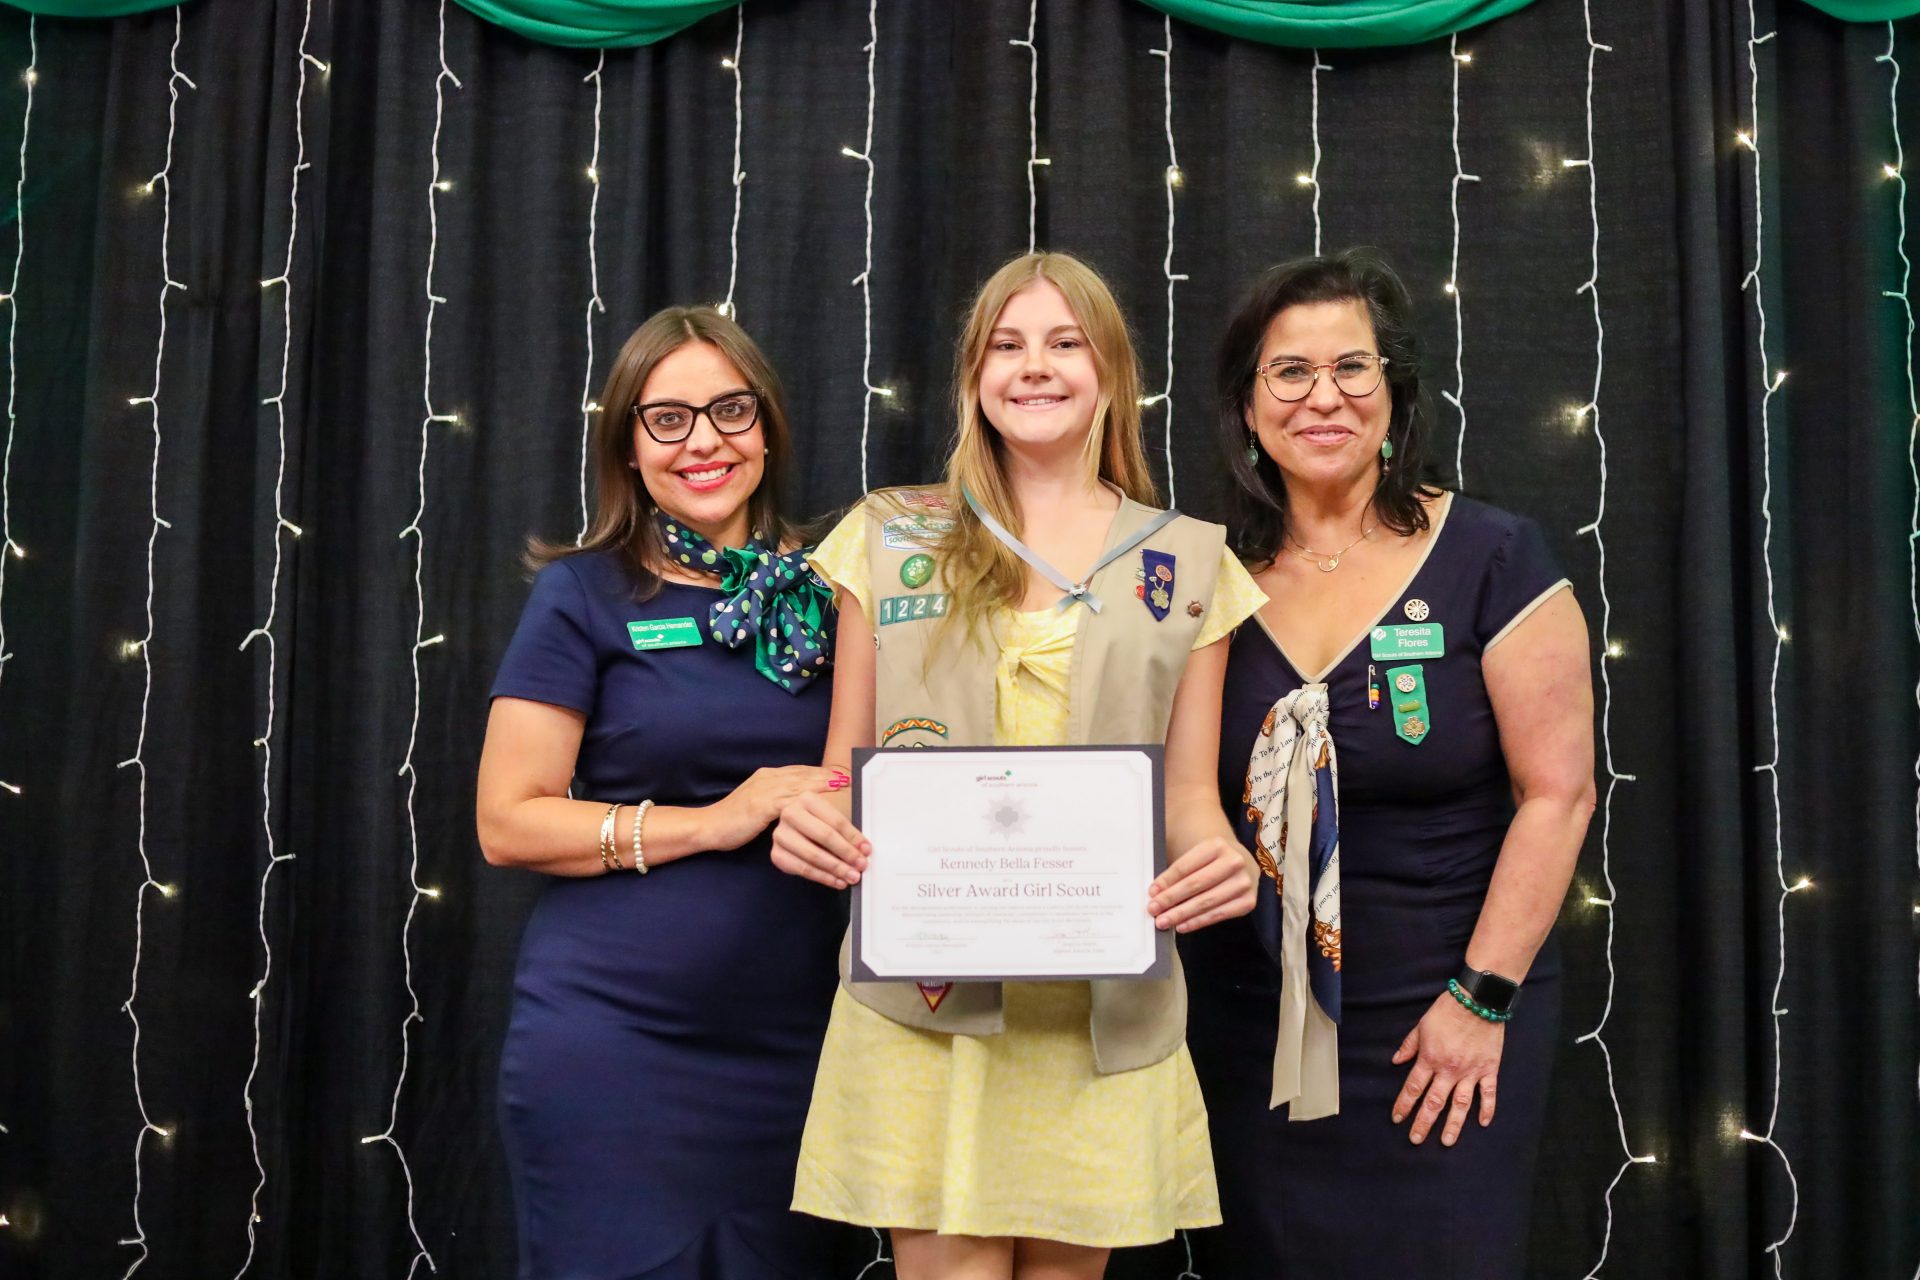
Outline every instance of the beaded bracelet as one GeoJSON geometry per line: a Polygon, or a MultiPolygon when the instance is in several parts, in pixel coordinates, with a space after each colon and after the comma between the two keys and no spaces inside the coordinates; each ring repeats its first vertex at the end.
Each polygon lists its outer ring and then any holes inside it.
{"type": "Polygon", "coordinates": [[[1457,979],[1450,978],[1447,984],[1449,992],[1461,1006],[1479,1018],[1494,1023],[1504,1023],[1510,1020],[1512,1016],[1511,1012],[1501,1012],[1490,1009],[1480,1004],[1461,985],[1457,979]]]}
{"type": "Polygon", "coordinates": [[[618,855],[614,829],[619,807],[617,803],[609,806],[601,824],[599,835],[599,853],[603,872],[610,872],[618,866],[618,855]]]}
{"type": "Polygon", "coordinates": [[[632,852],[635,871],[643,876],[648,873],[648,867],[644,855],[642,839],[642,824],[647,811],[655,804],[650,798],[640,802],[635,811],[632,830],[632,852]]]}

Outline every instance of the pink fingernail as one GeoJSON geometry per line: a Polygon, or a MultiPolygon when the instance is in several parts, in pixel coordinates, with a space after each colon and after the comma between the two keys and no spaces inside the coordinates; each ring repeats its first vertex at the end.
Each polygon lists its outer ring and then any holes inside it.
{"type": "Polygon", "coordinates": [[[843,789],[850,785],[850,780],[844,776],[835,776],[827,783],[827,789],[832,790],[838,790],[843,789]]]}

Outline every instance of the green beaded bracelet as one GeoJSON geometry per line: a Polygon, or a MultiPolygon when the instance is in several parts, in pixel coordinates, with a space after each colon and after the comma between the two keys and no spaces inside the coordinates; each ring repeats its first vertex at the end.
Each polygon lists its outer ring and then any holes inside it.
{"type": "Polygon", "coordinates": [[[1494,1023],[1504,1023],[1510,1020],[1512,1016],[1511,1012],[1497,1012],[1478,1003],[1460,984],[1457,979],[1450,978],[1447,985],[1449,992],[1460,1005],[1479,1018],[1494,1023]]]}

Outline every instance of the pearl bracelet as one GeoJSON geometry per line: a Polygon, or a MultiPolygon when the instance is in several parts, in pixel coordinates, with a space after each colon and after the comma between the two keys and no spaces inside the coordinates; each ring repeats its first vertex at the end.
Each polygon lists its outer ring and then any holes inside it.
{"type": "Polygon", "coordinates": [[[650,798],[640,802],[636,808],[633,820],[632,837],[632,852],[634,868],[641,875],[647,874],[648,867],[644,857],[642,834],[642,825],[645,814],[655,804],[650,798]]]}

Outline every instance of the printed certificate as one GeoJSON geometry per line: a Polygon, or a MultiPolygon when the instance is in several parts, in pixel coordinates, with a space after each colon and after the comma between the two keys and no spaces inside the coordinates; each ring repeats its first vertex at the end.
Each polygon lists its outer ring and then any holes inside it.
{"type": "Polygon", "coordinates": [[[856,751],[853,818],[874,847],[867,870],[853,890],[851,976],[856,980],[967,981],[1170,977],[1172,934],[1155,929],[1147,910],[1149,885],[1165,865],[1162,747],[939,748],[856,751]]]}

